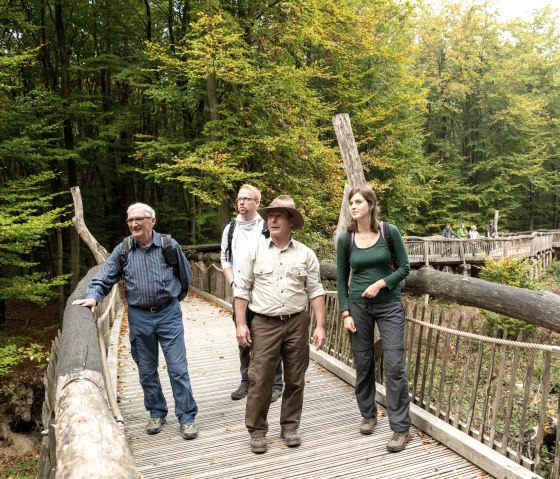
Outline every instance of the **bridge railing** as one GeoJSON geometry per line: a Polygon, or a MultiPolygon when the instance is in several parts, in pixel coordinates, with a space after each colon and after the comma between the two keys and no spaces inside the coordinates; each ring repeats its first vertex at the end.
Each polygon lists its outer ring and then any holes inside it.
{"type": "Polygon", "coordinates": [[[110,350],[116,354],[115,344],[110,349],[111,337],[118,342],[119,324],[114,321],[122,315],[123,308],[118,285],[114,287],[112,293],[96,308],[94,317],[89,308],[71,305],[74,300],[83,298],[85,289],[100,267],[94,267],[82,280],[67,302],[64,314],[63,327],[53,342],[52,352],[44,379],[45,395],[42,418],[45,429],[41,449],[38,478],[52,479],[56,477],[98,477],[129,478],[140,477],[122,427],[122,420],[116,400],[116,378],[111,379],[110,374],[116,372],[116,367],[109,368],[107,355],[110,350]]]}
{"type": "Polygon", "coordinates": [[[411,264],[434,265],[443,263],[447,264],[455,262],[462,263],[483,262],[485,257],[497,258],[502,257],[535,257],[552,252],[556,232],[536,232],[530,235],[514,235],[496,238],[460,239],[452,238],[404,236],[405,245],[411,264]]]}
{"type": "MultiPolygon", "coordinates": [[[[560,420],[560,347],[546,345],[523,343],[523,335],[518,335],[515,341],[505,341],[494,331],[487,332],[488,326],[479,324],[474,318],[473,309],[460,307],[465,314],[455,316],[407,301],[406,352],[406,364],[412,401],[428,412],[530,470],[554,479],[559,478],[560,464],[559,448],[560,434],[554,425],[560,420]]],[[[217,254],[191,254],[191,264],[193,268],[193,285],[231,305],[231,291],[224,278],[217,254]]],[[[349,367],[354,367],[348,335],[341,322],[336,292],[328,292],[326,300],[328,328],[324,352],[349,367]]],[[[383,384],[382,361],[380,356],[375,380],[383,384]]],[[[541,342],[547,343],[546,334],[541,342]]]]}

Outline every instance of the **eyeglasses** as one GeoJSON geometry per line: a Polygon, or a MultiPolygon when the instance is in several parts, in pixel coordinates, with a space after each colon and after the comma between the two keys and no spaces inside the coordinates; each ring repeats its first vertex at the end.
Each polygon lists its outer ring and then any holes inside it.
{"type": "Polygon", "coordinates": [[[135,222],[140,223],[144,220],[147,219],[151,219],[151,217],[147,216],[143,217],[140,217],[128,218],[126,221],[127,224],[132,224],[135,222]]]}
{"type": "Polygon", "coordinates": [[[237,200],[238,204],[239,203],[243,202],[256,201],[254,198],[246,197],[238,197],[237,200]]]}

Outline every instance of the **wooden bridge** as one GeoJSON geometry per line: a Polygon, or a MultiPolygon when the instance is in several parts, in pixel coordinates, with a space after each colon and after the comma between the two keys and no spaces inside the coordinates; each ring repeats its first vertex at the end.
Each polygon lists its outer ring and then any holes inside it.
{"type": "MultiPolygon", "coordinates": [[[[484,327],[478,328],[471,315],[449,318],[433,309],[409,305],[407,316],[407,368],[409,376],[414,439],[403,453],[389,454],[384,447],[390,431],[383,416],[373,436],[362,436],[356,431],[360,417],[353,396],[353,365],[347,337],[339,322],[336,295],[328,293],[328,342],[323,352],[312,351],[312,362],[308,371],[301,430],[304,442],[300,448],[286,449],[279,437],[278,404],[272,406],[270,414],[269,452],[261,456],[251,454],[244,424],[244,401],[231,401],[229,395],[239,381],[236,341],[228,307],[231,303],[230,293],[214,261],[192,261],[198,295],[192,293],[183,305],[189,370],[200,411],[197,421],[201,435],[194,441],[182,441],[176,421],[171,415],[161,434],[148,436],[143,433],[147,418],[135,369],[128,350],[126,317],[118,289],[96,309],[96,323],[87,309],[70,306],[72,301],[81,296],[96,269],[91,270],[68,301],[62,332],[55,341],[45,380],[46,398],[43,413],[45,431],[38,477],[112,477],[203,478],[255,477],[374,478],[471,478],[486,477],[513,478],[560,477],[559,432],[555,432],[551,449],[543,449],[550,417],[557,421],[560,410],[560,389],[550,383],[559,369],[560,347],[543,344],[525,344],[520,335],[515,342],[485,335],[484,327]],[[214,307],[201,298],[201,294],[218,305],[214,307]],[[526,437],[529,430],[535,430],[533,437],[526,437]]],[[[533,248],[530,253],[542,257],[550,256],[554,238],[549,234],[548,249],[533,248]]],[[[491,251],[499,251],[498,241],[486,240],[491,251]]],[[[446,247],[457,241],[437,239],[433,241],[446,247]]],[[[428,246],[428,259],[439,253],[435,246],[428,246]]],[[[377,401],[384,403],[384,389],[380,383],[377,401]]],[[[168,383],[164,387],[167,400],[173,401],[168,383]]],[[[512,248],[513,243],[502,244],[501,251],[512,248]]],[[[168,380],[162,365],[161,379],[168,380]]],[[[412,257],[415,250],[407,243],[412,257]]],[[[449,258],[456,254],[452,246],[449,258]]]]}

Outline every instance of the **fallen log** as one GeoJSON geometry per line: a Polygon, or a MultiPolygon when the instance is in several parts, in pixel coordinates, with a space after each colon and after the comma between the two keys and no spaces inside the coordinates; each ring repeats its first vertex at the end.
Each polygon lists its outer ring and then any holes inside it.
{"type": "MultiPolygon", "coordinates": [[[[533,291],[486,281],[476,278],[437,271],[431,268],[425,267],[413,272],[407,277],[404,292],[417,295],[426,294],[451,300],[459,304],[476,307],[517,319],[558,332],[560,332],[560,296],[546,291],[533,291]]],[[[336,280],[336,264],[321,264],[321,275],[327,279],[336,280]]]]}

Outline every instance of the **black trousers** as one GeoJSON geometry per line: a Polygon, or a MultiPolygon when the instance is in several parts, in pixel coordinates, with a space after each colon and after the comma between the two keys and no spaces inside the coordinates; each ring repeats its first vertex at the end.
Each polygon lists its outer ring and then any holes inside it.
{"type": "Polygon", "coordinates": [[[375,382],[374,327],[377,322],[382,342],[386,382],[387,410],[391,431],[400,432],[407,430],[410,426],[408,384],[404,361],[404,331],[405,323],[404,308],[402,302],[392,302],[375,304],[350,304],[349,310],[356,327],[356,333],[349,333],[356,370],[355,394],[360,412],[363,417],[377,417],[377,404],[375,400],[376,389],[375,382]]]}

